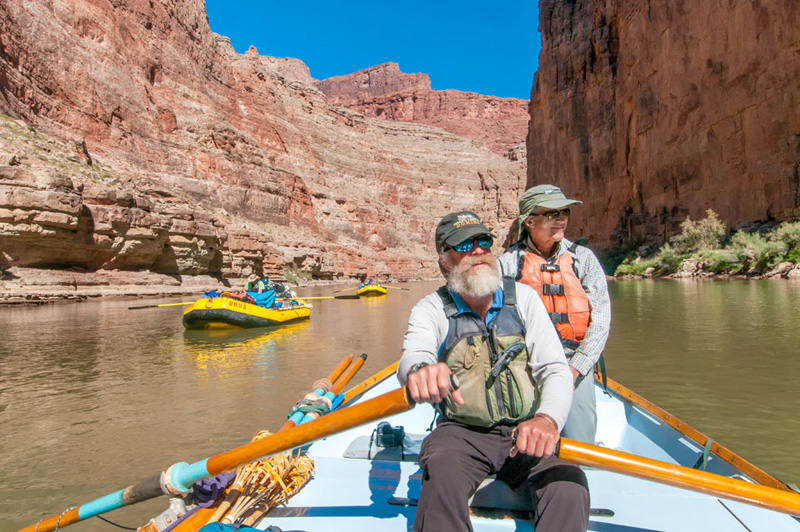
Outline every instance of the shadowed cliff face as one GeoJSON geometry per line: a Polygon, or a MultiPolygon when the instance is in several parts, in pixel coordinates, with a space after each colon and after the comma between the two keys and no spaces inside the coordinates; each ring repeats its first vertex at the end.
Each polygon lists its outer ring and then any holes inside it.
{"type": "Polygon", "coordinates": [[[261,57],[254,48],[242,55],[235,53],[227,39],[210,32],[202,0],[36,1],[8,0],[0,4],[0,109],[13,118],[4,120],[0,146],[0,202],[0,266],[142,270],[173,274],[211,274],[233,277],[264,273],[275,277],[288,266],[321,278],[364,275],[402,279],[437,276],[431,235],[438,219],[449,210],[474,209],[501,233],[513,216],[524,181],[524,164],[496,155],[478,142],[423,125],[370,119],[332,104],[312,83],[302,62],[261,57]]]}
{"type": "Polygon", "coordinates": [[[702,2],[649,2],[645,0],[615,0],[604,2],[542,0],[540,14],[543,47],[532,95],[528,150],[528,185],[553,181],[584,203],[573,220],[573,231],[588,236],[595,246],[620,245],[629,240],[661,241],[679,231],[679,223],[687,217],[700,218],[711,207],[731,226],[747,221],[782,220],[800,215],[800,184],[797,179],[800,162],[800,61],[800,5],[791,1],[732,2],[717,0],[702,2]]]}

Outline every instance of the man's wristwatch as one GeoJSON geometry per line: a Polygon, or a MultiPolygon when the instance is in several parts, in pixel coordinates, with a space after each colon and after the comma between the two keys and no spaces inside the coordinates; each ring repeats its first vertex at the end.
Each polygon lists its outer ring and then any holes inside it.
{"type": "Polygon", "coordinates": [[[424,367],[429,365],[430,364],[424,362],[420,362],[415,364],[410,367],[406,375],[407,377],[413,373],[423,368],[424,367]]]}

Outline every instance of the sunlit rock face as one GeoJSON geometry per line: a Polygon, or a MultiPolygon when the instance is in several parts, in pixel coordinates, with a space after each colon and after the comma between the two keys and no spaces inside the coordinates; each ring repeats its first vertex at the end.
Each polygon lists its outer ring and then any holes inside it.
{"type": "Polygon", "coordinates": [[[333,102],[373,118],[421,123],[435,126],[460,136],[482,140],[495,153],[508,156],[508,151],[524,143],[529,121],[527,100],[489,96],[455,90],[432,90],[429,77],[425,74],[410,74],[402,73],[397,63],[386,63],[347,75],[330,78],[317,82],[317,87],[333,102]]]}
{"type": "Polygon", "coordinates": [[[525,182],[524,162],[493,153],[483,142],[423,124],[372,119],[331,102],[314,84],[306,66],[297,60],[261,56],[255,48],[237,55],[228,39],[210,32],[203,0],[173,0],[97,2],[88,0],[8,1],[0,2],[0,110],[7,115],[0,123],[0,267],[108,269],[178,275],[246,276],[255,273],[281,277],[288,270],[324,279],[365,276],[392,277],[398,280],[437,277],[432,238],[436,222],[449,210],[476,210],[495,231],[506,230],[525,182]]]}
{"type": "Polygon", "coordinates": [[[698,220],[711,207],[730,225],[757,220],[782,220],[800,215],[800,141],[800,3],[757,1],[652,2],[632,0],[562,2],[541,0],[540,19],[543,47],[532,93],[528,149],[528,184],[554,182],[585,203],[575,211],[572,230],[582,233],[598,246],[619,245],[634,238],[658,242],[678,232],[680,222],[688,216],[698,220]]]}

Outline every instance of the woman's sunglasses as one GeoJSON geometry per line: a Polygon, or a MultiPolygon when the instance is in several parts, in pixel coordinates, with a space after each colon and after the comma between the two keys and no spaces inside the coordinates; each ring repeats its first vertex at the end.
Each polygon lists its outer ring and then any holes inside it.
{"type": "Polygon", "coordinates": [[[453,249],[458,252],[463,253],[467,253],[473,250],[476,242],[479,247],[483,249],[488,249],[492,247],[493,243],[493,237],[486,235],[483,236],[475,237],[464,241],[454,246],[444,246],[442,251],[448,251],[449,249],[453,249]]]}
{"type": "Polygon", "coordinates": [[[550,220],[554,220],[558,218],[563,215],[565,217],[570,217],[570,209],[568,208],[558,210],[552,210],[541,213],[536,213],[536,215],[545,217],[550,220]]]}

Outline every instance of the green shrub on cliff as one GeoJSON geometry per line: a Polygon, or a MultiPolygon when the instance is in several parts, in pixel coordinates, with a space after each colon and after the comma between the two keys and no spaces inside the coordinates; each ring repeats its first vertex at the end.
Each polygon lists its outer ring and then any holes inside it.
{"type": "Polygon", "coordinates": [[[766,234],[752,233],[737,231],[726,245],[724,241],[727,230],[726,226],[712,210],[708,210],[706,218],[696,221],[687,218],[681,225],[682,231],[661,247],[657,254],[651,258],[629,256],[615,269],[614,276],[670,275],[679,271],[687,259],[692,259],[702,271],[718,274],[756,274],[765,272],[783,262],[800,263],[800,221],[784,223],[766,234]]]}
{"type": "Polygon", "coordinates": [[[696,221],[692,221],[689,217],[681,223],[681,233],[670,239],[670,243],[677,254],[681,254],[692,253],[704,250],[718,249],[727,233],[727,227],[713,210],[709,209],[706,212],[706,218],[696,221]]]}

